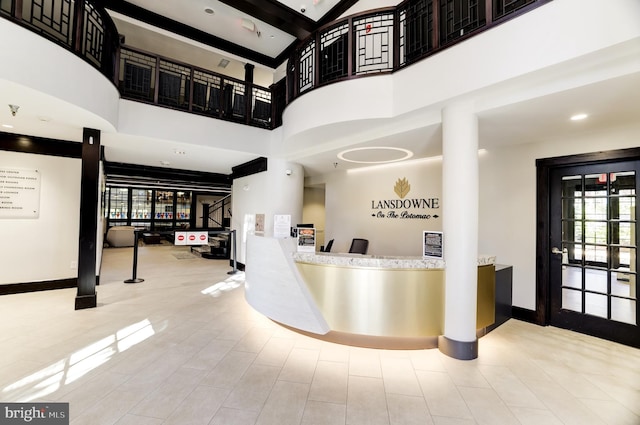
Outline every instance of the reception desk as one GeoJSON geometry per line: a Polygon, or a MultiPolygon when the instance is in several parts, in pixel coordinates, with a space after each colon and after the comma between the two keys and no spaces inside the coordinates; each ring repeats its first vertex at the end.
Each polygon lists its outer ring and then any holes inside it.
{"type": "MultiPolygon", "coordinates": [[[[414,348],[433,347],[444,330],[444,261],[419,257],[394,257],[353,254],[309,253],[297,253],[294,239],[279,239],[250,235],[247,242],[246,277],[246,299],[255,309],[281,324],[323,339],[349,344],[387,348],[414,348]]],[[[478,259],[477,329],[484,329],[495,321],[495,257],[483,256],[478,259]]]]}

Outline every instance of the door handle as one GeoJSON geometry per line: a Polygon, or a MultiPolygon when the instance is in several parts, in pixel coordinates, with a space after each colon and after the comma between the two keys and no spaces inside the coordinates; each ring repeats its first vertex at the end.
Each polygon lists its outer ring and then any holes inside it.
{"type": "Polygon", "coordinates": [[[551,252],[553,254],[557,254],[562,255],[563,253],[564,252],[556,247],[552,247],[551,252]]]}

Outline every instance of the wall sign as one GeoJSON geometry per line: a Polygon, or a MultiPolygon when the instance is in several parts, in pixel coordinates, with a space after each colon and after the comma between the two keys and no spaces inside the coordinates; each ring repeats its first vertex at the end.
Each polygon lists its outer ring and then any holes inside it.
{"type": "Polygon", "coordinates": [[[208,245],[208,231],[175,231],[174,245],[208,245]]]}
{"type": "Polygon", "coordinates": [[[398,195],[397,199],[371,200],[372,217],[383,219],[417,219],[426,220],[440,218],[436,210],[440,209],[439,198],[435,197],[429,198],[406,198],[411,189],[411,185],[405,177],[397,180],[393,191],[398,195]]]}
{"type": "Polygon", "coordinates": [[[25,218],[38,218],[39,214],[40,192],[40,185],[41,177],[38,170],[14,169],[0,167],[0,219],[25,218]]]}

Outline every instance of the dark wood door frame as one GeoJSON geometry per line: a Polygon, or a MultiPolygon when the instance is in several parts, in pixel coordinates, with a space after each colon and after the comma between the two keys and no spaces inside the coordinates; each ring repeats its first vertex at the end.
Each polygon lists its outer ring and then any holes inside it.
{"type": "Polygon", "coordinates": [[[533,321],[540,325],[548,325],[550,321],[550,311],[551,307],[550,296],[550,219],[550,174],[552,169],[562,167],[601,164],[626,160],[640,160],[640,148],[631,148],[606,151],[539,159],[536,160],[536,195],[537,199],[536,214],[536,309],[533,321]]]}

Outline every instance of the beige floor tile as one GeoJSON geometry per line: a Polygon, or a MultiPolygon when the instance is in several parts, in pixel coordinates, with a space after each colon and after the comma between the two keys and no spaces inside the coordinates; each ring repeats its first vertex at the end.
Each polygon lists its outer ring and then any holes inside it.
{"type": "Polygon", "coordinates": [[[319,350],[304,349],[298,348],[293,348],[283,367],[278,379],[280,380],[294,382],[309,384],[312,382],[319,356],[319,350]]]}
{"type": "Polygon", "coordinates": [[[640,425],[640,350],[560,329],[511,320],[479,340],[479,359],[471,361],[456,361],[436,350],[380,350],[349,347],[314,339],[283,328],[252,309],[244,300],[243,273],[228,275],[230,268],[226,260],[178,259],[173,254],[185,251],[171,246],[141,248],[139,275],[146,281],[132,286],[122,282],[131,276],[132,249],[105,249],[96,309],[74,311],[75,289],[0,296],[0,401],[69,401],[72,425],[101,425],[254,425],[259,422],[322,425],[420,424],[451,425],[519,423],[526,425],[640,425]]]}
{"type": "Polygon", "coordinates": [[[306,404],[302,420],[301,425],[344,425],[346,421],[346,405],[342,404],[327,403],[323,402],[309,400],[306,404]]]}
{"type": "Polygon", "coordinates": [[[391,425],[432,425],[433,421],[430,415],[425,401],[423,397],[410,396],[397,394],[391,394],[387,393],[386,397],[390,422],[391,425]]]}
{"type": "Polygon", "coordinates": [[[255,425],[259,412],[255,411],[240,410],[225,408],[224,407],[219,409],[209,425],[255,425]]]}
{"type": "Polygon", "coordinates": [[[309,390],[309,384],[281,381],[277,381],[263,407],[255,425],[298,425],[302,418],[309,390]]]}
{"type": "Polygon", "coordinates": [[[431,415],[467,419],[471,419],[472,415],[450,376],[443,372],[439,372],[417,371],[416,373],[425,399],[431,415]]]}
{"type": "Polygon", "coordinates": [[[389,417],[384,390],[384,385],[382,379],[376,378],[357,376],[349,376],[347,403],[347,425],[389,425],[389,417]]]}
{"type": "Polygon", "coordinates": [[[418,396],[422,398],[423,395],[417,378],[410,359],[406,358],[398,358],[382,357],[381,362],[382,374],[386,393],[397,394],[412,396],[418,396]]]}
{"type": "Polygon", "coordinates": [[[253,364],[247,370],[241,379],[232,391],[228,398],[223,406],[236,409],[260,411],[268,397],[276,381],[280,368],[274,366],[270,366],[253,364]]]}
{"type": "Polygon", "coordinates": [[[326,361],[318,361],[313,379],[309,396],[309,400],[340,404],[346,404],[347,399],[348,379],[348,366],[346,363],[326,361]]]}
{"type": "Polygon", "coordinates": [[[223,388],[233,389],[242,378],[247,369],[249,368],[255,359],[256,354],[252,353],[234,351],[230,351],[216,366],[213,370],[206,374],[201,383],[203,385],[208,385],[223,388]]]}

